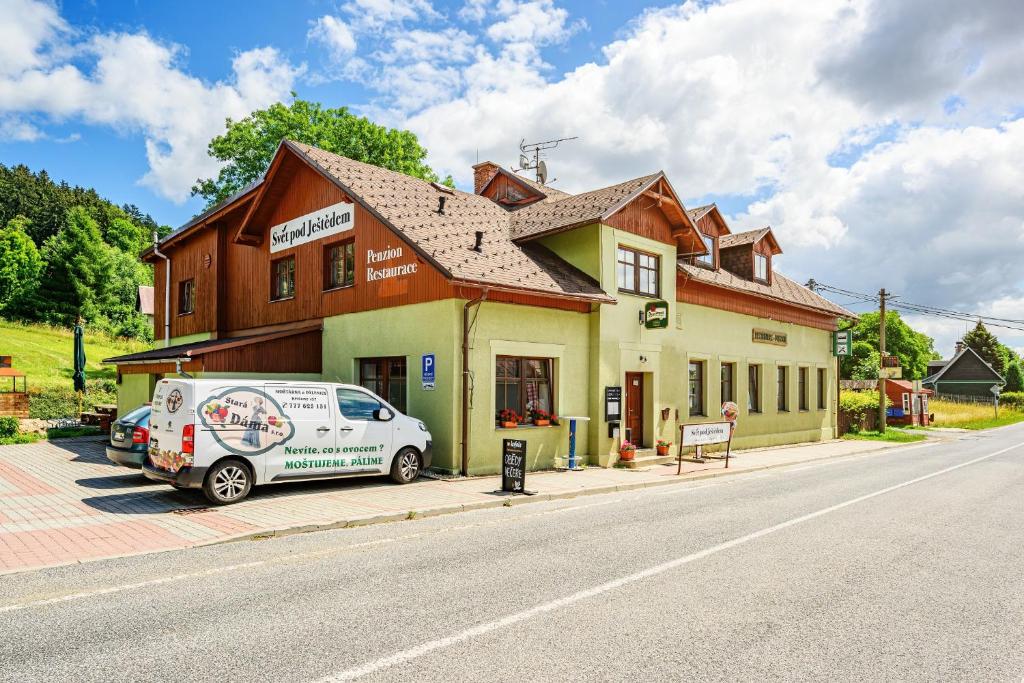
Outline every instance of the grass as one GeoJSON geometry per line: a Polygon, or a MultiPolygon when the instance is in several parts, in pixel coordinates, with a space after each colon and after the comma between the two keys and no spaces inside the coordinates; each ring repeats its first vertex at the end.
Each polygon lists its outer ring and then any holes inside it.
{"type": "Polygon", "coordinates": [[[999,418],[995,417],[993,405],[965,403],[959,403],[941,400],[930,400],[928,406],[929,412],[934,414],[935,418],[930,427],[958,428],[972,430],[986,429],[1008,425],[1024,421],[1024,411],[1002,406],[999,410],[999,418]]]}
{"type": "Polygon", "coordinates": [[[857,433],[850,433],[846,434],[841,438],[849,440],[868,440],[901,443],[910,443],[925,440],[926,435],[910,433],[897,429],[887,428],[884,434],[876,431],[864,431],[857,433]]]}
{"type": "MultiPolygon", "coordinates": [[[[15,368],[26,373],[29,387],[71,387],[73,370],[73,334],[71,330],[36,324],[23,324],[0,319],[0,355],[13,355],[12,363],[15,368]]],[[[88,379],[116,379],[116,368],[99,363],[105,358],[148,349],[152,345],[138,341],[112,338],[104,334],[92,333],[87,330],[85,335],[86,375],[88,379]]],[[[21,389],[20,379],[17,386],[21,389]]]]}
{"type": "Polygon", "coordinates": [[[35,433],[20,433],[13,436],[5,437],[0,437],[0,445],[9,445],[33,443],[44,439],[48,440],[89,436],[100,436],[101,432],[98,427],[87,426],[83,427],[51,428],[47,430],[47,435],[44,437],[35,433]]]}

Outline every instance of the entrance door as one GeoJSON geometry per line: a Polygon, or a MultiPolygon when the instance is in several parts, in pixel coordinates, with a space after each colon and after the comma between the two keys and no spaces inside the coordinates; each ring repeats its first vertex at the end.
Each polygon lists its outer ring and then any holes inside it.
{"type": "Polygon", "coordinates": [[[631,441],[639,447],[643,445],[644,441],[643,429],[644,419],[643,407],[644,399],[644,373],[626,373],[626,408],[625,425],[629,432],[631,441]]]}

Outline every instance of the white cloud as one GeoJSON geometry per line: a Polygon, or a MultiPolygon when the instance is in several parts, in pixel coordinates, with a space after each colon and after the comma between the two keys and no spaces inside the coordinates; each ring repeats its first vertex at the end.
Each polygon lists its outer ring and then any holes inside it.
{"type": "Polygon", "coordinates": [[[0,17],[4,17],[0,24],[0,75],[16,74],[26,69],[44,67],[48,60],[40,48],[49,45],[60,35],[69,32],[69,28],[53,4],[28,0],[0,0],[0,17]]]}
{"type": "Polygon", "coordinates": [[[500,19],[487,28],[487,35],[496,42],[529,43],[537,47],[562,42],[586,24],[579,22],[571,25],[567,24],[569,15],[568,11],[554,5],[553,0],[498,0],[494,12],[500,19]]]}
{"type": "Polygon", "coordinates": [[[457,14],[463,21],[472,22],[481,22],[486,16],[488,7],[492,4],[490,0],[467,0],[457,14]]]}
{"type": "Polygon", "coordinates": [[[312,25],[307,34],[307,38],[325,45],[329,51],[334,61],[340,62],[354,53],[357,47],[356,40],[350,27],[340,18],[329,15],[324,15],[317,19],[312,25]]]}
{"type": "Polygon", "coordinates": [[[209,139],[223,131],[225,117],[240,119],[256,109],[286,98],[302,68],[291,65],[273,48],[257,48],[239,53],[233,60],[231,78],[210,84],[187,74],[179,65],[183,48],[158,42],[144,33],[101,33],[79,43],[66,34],[62,43],[47,45],[57,34],[35,31],[36,43],[23,46],[16,58],[22,69],[0,75],[0,114],[9,117],[30,112],[36,117],[44,116],[56,121],[77,120],[143,134],[150,169],[140,181],[164,196],[179,202],[186,200],[195,178],[214,175],[220,165],[205,153],[209,139]],[[65,58],[72,52],[78,59],[73,63],[65,58]]]}
{"type": "Polygon", "coordinates": [[[475,39],[470,34],[460,29],[452,27],[439,31],[428,31],[419,29],[396,32],[389,41],[389,49],[378,52],[375,58],[384,63],[394,63],[399,61],[463,63],[473,58],[475,39]]]}
{"type": "Polygon", "coordinates": [[[32,142],[41,139],[45,137],[45,133],[36,126],[25,120],[15,117],[6,117],[0,116],[0,142],[32,142]]]}
{"type": "Polygon", "coordinates": [[[365,29],[380,29],[392,24],[420,20],[433,20],[441,17],[428,0],[351,0],[343,6],[343,10],[351,16],[353,25],[365,29]]]}

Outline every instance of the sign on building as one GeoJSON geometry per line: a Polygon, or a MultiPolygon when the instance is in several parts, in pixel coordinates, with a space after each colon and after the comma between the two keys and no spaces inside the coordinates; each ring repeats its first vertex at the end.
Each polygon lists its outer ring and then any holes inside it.
{"type": "Polygon", "coordinates": [[[354,227],[355,205],[350,203],[341,202],[307,214],[270,228],[270,253],[275,253],[320,239],[339,234],[354,227]]]}
{"type": "Polygon", "coordinates": [[[644,311],[644,324],[647,329],[663,329],[668,327],[668,314],[669,306],[666,301],[653,301],[645,304],[644,311]]]}
{"type": "Polygon", "coordinates": [[[853,341],[852,334],[852,330],[843,330],[835,332],[833,336],[834,344],[834,356],[848,356],[852,355],[852,345],[853,341]]]}
{"type": "Polygon", "coordinates": [[[622,417],[622,386],[605,386],[605,420],[609,422],[621,421],[622,417]]]}
{"type": "Polygon", "coordinates": [[[434,391],[436,384],[436,361],[435,354],[423,354],[421,368],[422,390],[434,391]]]}
{"type": "Polygon", "coordinates": [[[752,331],[752,341],[756,343],[762,343],[780,346],[786,346],[788,343],[788,338],[786,333],[766,329],[754,328],[752,331]]]}

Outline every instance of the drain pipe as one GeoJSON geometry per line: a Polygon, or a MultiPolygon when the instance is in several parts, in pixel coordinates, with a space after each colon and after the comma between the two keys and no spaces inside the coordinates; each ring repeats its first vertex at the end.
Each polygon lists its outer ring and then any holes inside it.
{"type": "Polygon", "coordinates": [[[153,252],[155,256],[162,258],[165,262],[164,313],[164,332],[165,348],[169,346],[170,334],[170,291],[171,279],[170,275],[171,262],[169,257],[159,251],[159,241],[157,232],[153,231],[152,235],[153,241],[153,252]]]}
{"type": "Polygon", "coordinates": [[[470,384],[469,357],[469,337],[471,329],[469,313],[471,307],[478,306],[486,300],[488,293],[488,289],[484,288],[480,296],[476,299],[468,301],[464,304],[463,319],[462,371],[461,435],[461,476],[468,476],[469,456],[469,406],[470,384]]]}
{"type": "Polygon", "coordinates": [[[191,379],[194,377],[184,370],[182,366],[182,358],[176,358],[175,360],[176,372],[181,376],[187,379],[191,379]]]}

